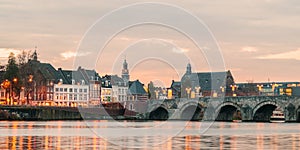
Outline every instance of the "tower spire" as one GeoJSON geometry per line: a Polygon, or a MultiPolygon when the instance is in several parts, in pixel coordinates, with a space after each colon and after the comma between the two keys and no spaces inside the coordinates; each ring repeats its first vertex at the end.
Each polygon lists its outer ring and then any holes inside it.
{"type": "Polygon", "coordinates": [[[36,50],[37,52],[37,46],[35,46],[35,50],[33,54],[33,60],[37,61],[38,59],[37,54],[36,50]]]}
{"type": "Polygon", "coordinates": [[[192,73],[191,69],[191,65],[189,61],[186,68],[186,74],[191,74],[192,73]]]}
{"type": "Polygon", "coordinates": [[[128,64],[126,60],[126,55],[123,63],[122,76],[122,80],[123,78],[124,82],[128,82],[129,80],[130,75],[129,77],[129,75],[128,64]]]}

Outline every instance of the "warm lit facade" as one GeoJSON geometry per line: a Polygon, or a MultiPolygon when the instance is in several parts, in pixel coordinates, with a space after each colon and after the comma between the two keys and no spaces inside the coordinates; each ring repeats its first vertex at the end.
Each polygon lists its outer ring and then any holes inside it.
{"type": "Polygon", "coordinates": [[[100,79],[98,79],[90,81],[89,86],[89,105],[99,106],[98,105],[100,104],[101,92],[101,81],[98,80],[100,79]]]}
{"type": "Polygon", "coordinates": [[[102,76],[101,83],[101,102],[105,103],[110,102],[112,102],[112,87],[111,82],[108,75],[107,75],[103,77],[102,76]]]}
{"type": "Polygon", "coordinates": [[[1,85],[0,92],[0,104],[3,104],[1,105],[6,104],[7,100],[6,95],[6,90],[3,88],[2,87],[1,85]]]}
{"type": "Polygon", "coordinates": [[[125,83],[124,80],[116,75],[106,75],[102,77],[102,86],[101,93],[102,101],[105,102],[122,102],[127,100],[128,89],[128,85],[126,81],[125,83]]]}

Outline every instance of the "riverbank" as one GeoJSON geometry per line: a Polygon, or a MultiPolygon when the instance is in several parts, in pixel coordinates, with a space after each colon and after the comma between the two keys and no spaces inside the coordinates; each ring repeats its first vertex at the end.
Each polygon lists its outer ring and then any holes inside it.
{"type": "Polygon", "coordinates": [[[125,119],[124,114],[125,110],[123,109],[117,109],[98,107],[100,108],[90,108],[68,107],[64,107],[44,106],[0,106],[0,120],[7,120],[11,121],[15,120],[34,121],[60,120],[76,120],[91,119],[89,120],[98,119],[106,119],[104,120],[113,119],[125,119]]]}

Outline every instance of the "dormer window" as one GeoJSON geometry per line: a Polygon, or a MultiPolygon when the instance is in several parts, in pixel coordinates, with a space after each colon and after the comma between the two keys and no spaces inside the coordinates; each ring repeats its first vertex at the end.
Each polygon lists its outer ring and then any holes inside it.
{"type": "Polygon", "coordinates": [[[75,85],[75,81],[76,80],[72,79],[72,85],[75,85]]]}
{"type": "Polygon", "coordinates": [[[81,83],[83,85],[85,85],[85,81],[83,79],[81,83]]]}

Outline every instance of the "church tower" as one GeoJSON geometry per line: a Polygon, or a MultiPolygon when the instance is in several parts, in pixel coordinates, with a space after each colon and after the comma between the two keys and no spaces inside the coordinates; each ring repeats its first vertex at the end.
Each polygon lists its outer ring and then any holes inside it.
{"type": "Polygon", "coordinates": [[[37,61],[37,57],[36,48],[37,48],[36,46],[33,54],[32,53],[33,57],[32,55],[33,59],[33,60],[37,61]]]}
{"type": "Polygon", "coordinates": [[[129,82],[129,79],[130,75],[129,77],[128,63],[127,64],[126,59],[124,59],[122,73],[122,78],[124,81],[125,82],[129,82]]]}
{"type": "Polygon", "coordinates": [[[191,65],[192,64],[188,63],[186,69],[186,74],[189,75],[192,73],[191,69],[191,65]]]}
{"type": "Polygon", "coordinates": [[[37,47],[35,47],[35,50],[33,54],[32,53],[32,58],[34,61],[38,61],[38,58],[36,50],[37,50],[37,47]]]}

